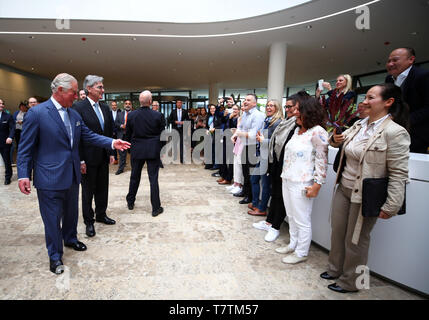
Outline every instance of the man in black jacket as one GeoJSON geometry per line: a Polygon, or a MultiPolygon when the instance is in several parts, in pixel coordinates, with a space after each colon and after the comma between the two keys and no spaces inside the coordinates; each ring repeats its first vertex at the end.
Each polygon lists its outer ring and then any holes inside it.
{"type": "Polygon", "coordinates": [[[4,102],[0,98],[0,153],[3,159],[5,167],[5,179],[4,184],[7,185],[11,184],[12,170],[10,152],[14,136],[15,128],[15,122],[12,116],[4,111],[4,102]]]}
{"type": "Polygon", "coordinates": [[[386,79],[386,83],[393,83],[402,88],[404,101],[409,105],[410,111],[410,132],[411,140],[410,151],[416,153],[427,153],[429,145],[429,71],[414,66],[415,58],[415,51],[411,48],[398,48],[391,53],[387,62],[386,67],[389,74],[386,79]]]}
{"type": "MultiPolygon", "coordinates": [[[[114,163],[114,157],[112,151],[98,147],[91,146],[81,143],[80,150],[82,181],[81,179],[82,191],[82,207],[84,222],[86,226],[86,232],[87,236],[91,237],[95,236],[94,219],[94,211],[92,207],[93,197],[95,201],[95,221],[110,225],[115,224],[115,220],[108,218],[106,212],[108,201],[109,169],[109,162],[114,163]]],[[[98,134],[111,138],[113,135],[113,119],[112,114],[107,104],[99,101],[102,97],[104,92],[103,78],[95,75],[89,75],[85,78],[83,86],[87,92],[87,97],[83,100],[77,102],[72,106],[81,116],[86,126],[92,131],[98,134]]]]}
{"type": "Polygon", "coordinates": [[[149,178],[151,194],[152,216],[156,216],[163,212],[161,205],[159,194],[158,176],[160,163],[160,157],[161,145],[160,136],[165,127],[165,122],[161,113],[150,109],[152,101],[152,95],[150,91],[143,91],[139,97],[141,107],[129,114],[126,129],[125,140],[132,142],[131,155],[131,166],[132,168],[129,187],[129,192],[126,197],[128,207],[131,211],[133,208],[140,182],[141,175],[141,171],[145,163],[147,163],[147,170],[149,178]]]}
{"type": "Polygon", "coordinates": [[[182,106],[183,102],[179,100],[177,101],[176,102],[176,109],[173,110],[168,118],[168,123],[173,125],[172,126],[172,130],[173,128],[179,132],[180,140],[180,162],[183,163],[183,129],[184,121],[189,121],[190,119],[187,110],[182,109],[182,106]]]}

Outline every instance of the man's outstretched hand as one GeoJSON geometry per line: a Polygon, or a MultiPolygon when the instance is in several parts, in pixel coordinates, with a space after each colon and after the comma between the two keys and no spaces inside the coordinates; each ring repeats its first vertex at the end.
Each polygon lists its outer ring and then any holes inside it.
{"type": "Polygon", "coordinates": [[[131,145],[129,142],[121,140],[122,139],[115,139],[113,143],[113,147],[118,150],[123,151],[129,149],[131,145]]]}

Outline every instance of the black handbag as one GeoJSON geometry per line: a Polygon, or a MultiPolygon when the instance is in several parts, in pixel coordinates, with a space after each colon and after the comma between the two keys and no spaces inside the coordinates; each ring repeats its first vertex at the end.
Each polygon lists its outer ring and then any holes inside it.
{"type": "MultiPolygon", "coordinates": [[[[386,201],[387,197],[388,179],[387,177],[385,178],[367,178],[363,180],[362,195],[362,215],[365,217],[378,217],[380,213],[381,208],[386,201]]],[[[406,187],[404,193],[404,201],[402,206],[397,214],[402,215],[406,213],[406,187]]]]}

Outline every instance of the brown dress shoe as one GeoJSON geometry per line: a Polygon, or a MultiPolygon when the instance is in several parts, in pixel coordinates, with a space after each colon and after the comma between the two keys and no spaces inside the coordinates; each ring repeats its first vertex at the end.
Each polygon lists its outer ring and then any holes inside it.
{"type": "Polygon", "coordinates": [[[115,160],[114,163],[114,165],[117,165],[118,164],[118,160],[115,160]]]}
{"type": "Polygon", "coordinates": [[[225,180],[222,178],[219,179],[215,181],[219,183],[225,180]]]}
{"type": "Polygon", "coordinates": [[[267,214],[266,212],[262,212],[258,210],[260,209],[256,208],[253,210],[248,211],[248,214],[254,216],[266,216],[267,214]]]}
{"type": "Polygon", "coordinates": [[[231,181],[224,180],[220,182],[217,182],[222,185],[230,185],[231,183],[231,181]]]}
{"type": "Polygon", "coordinates": [[[250,204],[249,202],[248,207],[249,209],[254,210],[256,209],[251,202],[250,204]]]}

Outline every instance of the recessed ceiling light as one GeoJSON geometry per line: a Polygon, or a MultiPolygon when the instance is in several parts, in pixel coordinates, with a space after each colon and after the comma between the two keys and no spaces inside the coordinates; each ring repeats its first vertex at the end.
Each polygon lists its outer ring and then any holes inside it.
{"type": "Polygon", "coordinates": [[[132,40],[135,41],[138,39],[135,37],[133,37],[132,40]]]}
{"type": "Polygon", "coordinates": [[[410,34],[414,36],[418,35],[418,32],[413,32],[410,34]]]}
{"type": "Polygon", "coordinates": [[[33,67],[31,67],[31,70],[34,71],[36,69],[33,67]]]}
{"type": "Polygon", "coordinates": [[[326,49],[326,45],[322,45],[321,49],[322,47],[322,49],[326,49]]]}
{"type": "Polygon", "coordinates": [[[308,29],[312,29],[312,25],[307,25],[306,28],[308,29]]]}
{"type": "Polygon", "coordinates": [[[236,41],[232,40],[231,42],[233,45],[236,44],[236,41]]]}
{"type": "Polygon", "coordinates": [[[178,52],[178,54],[180,57],[183,53],[182,52],[178,52]]]}
{"type": "Polygon", "coordinates": [[[17,61],[13,60],[12,63],[15,64],[16,62],[17,61]]]}
{"type": "Polygon", "coordinates": [[[99,54],[101,52],[99,50],[95,50],[95,54],[99,54]]]}
{"type": "Polygon", "coordinates": [[[32,35],[28,37],[31,39],[33,39],[36,38],[32,35]]]}

